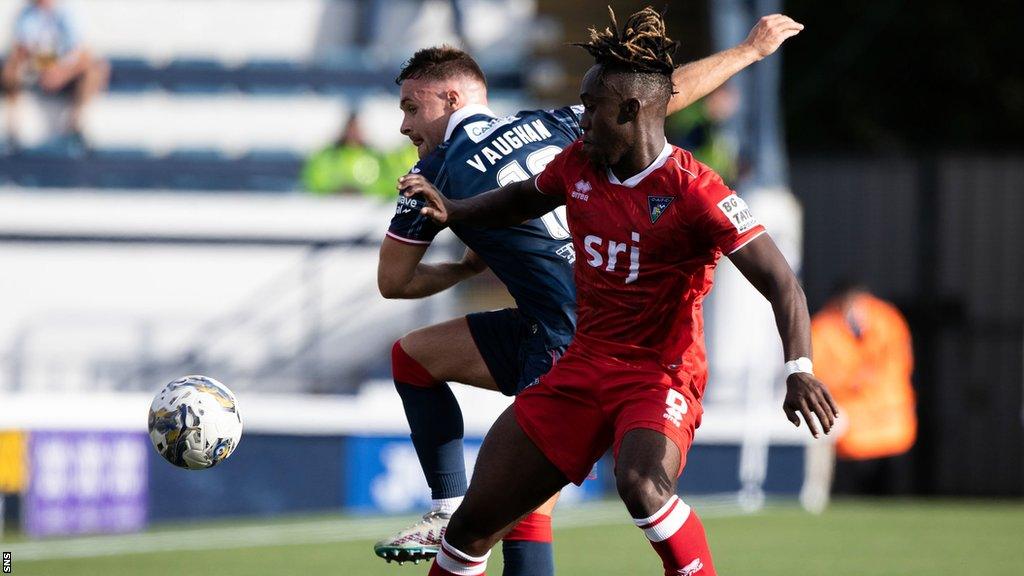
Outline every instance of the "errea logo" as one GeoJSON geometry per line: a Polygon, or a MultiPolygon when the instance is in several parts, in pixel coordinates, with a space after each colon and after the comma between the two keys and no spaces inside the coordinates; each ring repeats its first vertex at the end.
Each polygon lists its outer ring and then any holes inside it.
{"type": "Polygon", "coordinates": [[[592,186],[590,183],[583,180],[578,180],[574,186],[574,191],[570,194],[574,199],[578,199],[584,201],[589,201],[589,192],[592,191],[592,186]]]}

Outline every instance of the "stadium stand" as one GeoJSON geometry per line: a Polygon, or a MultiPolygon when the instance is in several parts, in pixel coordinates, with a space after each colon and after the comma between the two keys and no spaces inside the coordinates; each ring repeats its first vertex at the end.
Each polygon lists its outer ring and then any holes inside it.
{"type": "MultiPolygon", "coordinates": [[[[334,139],[343,127],[350,110],[358,108],[368,124],[380,128],[367,134],[369,144],[385,150],[402,144],[393,70],[419,46],[460,40],[453,30],[448,2],[409,0],[212,0],[201,2],[143,0],[127,3],[114,0],[68,0],[63,3],[81,23],[87,44],[113,64],[109,90],[84,110],[83,135],[87,148],[59,137],[62,100],[37,93],[24,95],[18,109],[19,138],[0,153],[0,171],[4,182],[31,187],[64,187],[280,191],[296,190],[303,158],[334,139]],[[366,25],[377,31],[369,38],[361,31],[366,25]]],[[[465,37],[490,73],[491,86],[498,91],[497,111],[513,111],[523,82],[519,68],[529,43],[528,35],[514,33],[533,16],[533,0],[476,0],[464,3],[465,37]],[[498,29],[482,25],[498,10],[509,24],[498,29]]],[[[0,0],[0,48],[11,46],[13,26],[23,0],[0,0]]],[[[6,114],[0,111],[0,133],[6,133],[6,114]]]]}

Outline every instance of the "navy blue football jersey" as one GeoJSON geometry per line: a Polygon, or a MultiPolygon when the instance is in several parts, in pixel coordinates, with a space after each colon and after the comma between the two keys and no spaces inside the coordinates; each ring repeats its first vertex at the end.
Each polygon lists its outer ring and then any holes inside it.
{"type": "MultiPolygon", "coordinates": [[[[552,158],[581,135],[579,124],[582,107],[574,106],[551,110],[522,111],[502,118],[495,117],[485,107],[473,106],[456,111],[444,143],[417,163],[412,172],[424,174],[444,196],[455,199],[471,197],[513,182],[526,180],[540,173],[552,158]]],[[[535,321],[545,332],[545,341],[549,348],[568,345],[575,331],[575,288],[573,274],[575,255],[565,217],[564,206],[541,217],[509,228],[487,228],[458,224],[451,227],[456,236],[481,257],[508,289],[521,312],[535,321]]],[[[429,244],[442,227],[419,213],[424,204],[420,197],[400,198],[388,232],[393,239],[412,244],[429,244]]]]}

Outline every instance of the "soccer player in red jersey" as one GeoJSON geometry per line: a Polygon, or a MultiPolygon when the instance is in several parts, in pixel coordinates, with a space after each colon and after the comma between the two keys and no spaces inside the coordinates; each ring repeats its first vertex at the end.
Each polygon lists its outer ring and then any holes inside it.
{"type": "Polygon", "coordinates": [[[666,143],[663,113],[672,94],[673,42],[666,37],[661,15],[649,8],[633,15],[620,32],[616,23],[583,45],[597,61],[582,80],[582,138],[560,153],[538,177],[460,201],[448,200],[419,175],[404,176],[398,184],[406,196],[422,194],[429,205],[422,212],[441,223],[461,222],[500,227],[533,218],[565,203],[576,254],[578,325],[573,343],[551,371],[523,391],[487,435],[468,494],[452,518],[430,575],[484,575],[488,551],[514,523],[570,481],[579,484],[608,447],[614,448],[616,487],[626,506],[663,561],[666,575],[715,575],[704,530],[695,512],[676,496],[676,483],[702,414],[701,402],[707,378],[701,303],[711,287],[715,265],[724,253],[773,306],[789,370],[783,410],[795,426],[803,419],[813,436],[830,430],[838,413],[826,387],[811,374],[809,318],[802,289],[785,259],[741,198],[725,186],[720,177],[685,151],[666,143]]]}

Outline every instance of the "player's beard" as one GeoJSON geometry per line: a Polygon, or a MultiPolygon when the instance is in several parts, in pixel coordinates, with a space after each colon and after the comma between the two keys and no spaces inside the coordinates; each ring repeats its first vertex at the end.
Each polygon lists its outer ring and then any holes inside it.
{"type": "Polygon", "coordinates": [[[601,149],[594,145],[587,142],[584,146],[584,153],[593,168],[598,172],[605,170],[608,165],[606,158],[601,149]]]}

